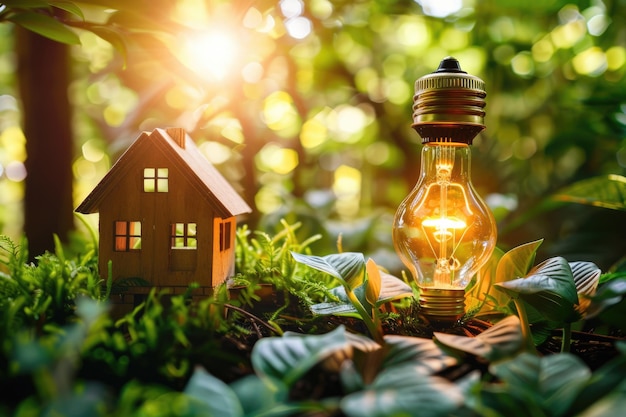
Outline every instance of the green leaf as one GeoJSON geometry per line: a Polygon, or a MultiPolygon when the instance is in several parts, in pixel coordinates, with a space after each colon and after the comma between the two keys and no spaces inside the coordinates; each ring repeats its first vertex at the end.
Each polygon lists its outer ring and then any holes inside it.
{"type": "Polygon", "coordinates": [[[525,276],[534,264],[536,253],[543,240],[537,240],[516,247],[505,253],[498,263],[496,274],[496,282],[503,282],[525,276]]]}
{"type": "Polygon", "coordinates": [[[437,417],[450,415],[463,404],[463,395],[458,387],[446,379],[422,374],[409,367],[394,367],[391,369],[382,371],[368,388],[345,396],[340,403],[341,410],[349,417],[379,417],[396,416],[437,417]]]}
{"type": "Polygon", "coordinates": [[[277,379],[289,387],[300,378],[315,365],[338,350],[344,349],[347,345],[344,326],[342,326],[324,335],[308,335],[301,337],[288,336],[263,338],[254,345],[251,358],[253,367],[258,375],[270,379],[277,379]]]}
{"type": "Polygon", "coordinates": [[[274,382],[271,387],[256,375],[249,375],[232,382],[230,386],[237,396],[246,416],[258,415],[265,411],[272,409],[279,404],[283,404],[287,401],[288,395],[288,390],[284,385],[274,382]]]}
{"type": "Polygon", "coordinates": [[[490,370],[506,384],[512,395],[522,398],[537,404],[550,416],[560,416],[564,415],[591,377],[591,371],[580,359],[573,355],[564,353],[542,357],[527,353],[523,353],[512,360],[490,366],[490,370]]]}
{"type": "Polygon", "coordinates": [[[333,254],[322,257],[310,255],[305,255],[292,252],[292,255],[296,261],[323,272],[327,273],[336,278],[344,285],[353,289],[364,283],[365,279],[365,260],[363,254],[352,252],[347,252],[339,254],[333,254]]]}
{"type": "MultiPolygon", "coordinates": [[[[595,371],[587,385],[578,397],[572,407],[573,410],[582,410],[591,405],[596,403],[605,396],[619,394],[620,389],[622,392],[620,396],[624,397],[624,386],[620,387],[620,383],[624,382],[624,375],[626,375],[626,356],[622,355],[611,360],[595,371]]],[[[617,413],[607,413],[606,415],[617,415],[617,413]]],[[[607,406],[613,406],[608,403],[607,406]]]]}
{"type": "Polygon", "coordinates": [[[485,358],[490,361],[496,361],[506,357],[510,357],[521,350],[523,343],[523,337],[519,317],[511,315],[505,318],[475,337],[470,337],[458,335],[434,332],[434,337],[441,343],[456,350],[485,358]]]}
{"type": "Polygon", "coordinates": [[[58,0],[56,1],[52,1],[48,2],[50,6],[63,10],[77,17],[82,20],[84,20],[84,16],[81,9],[73,3],[69,1],[58,0]]]}
{"type": "Polygon", "coordinates": [[[582,204],[600,207],[617,210],[626,211],[626,177],[612,174],[611,175],[596,177],[577,182],[561,190],[553,195],[553,199],[559,201],[582,204]]]}
{"type": "MultiPolygon", "coordinates": [[[[326,302],[322,303],[319,303],[311,306],[311,310],[314,314],[321,315],[334,315],[343,316],[360,317],[356,309],[353,305],[348,302],[326,302]]],[[[343,288],[342,286],[337,288],[343,288]]]]}
{"type": "Polygon", "coordinates": [[[400,368],[408,367],[422,374],[431,375],[456,364],[457,360],[443,352],[439,346],[431,339],[422,338],[398,335],[384,335],[385,347],[385,354],[382,365],[383,369],[400,368]]]}
{"type": "Polygon", "coordinates": [[[578,302],[578,297],[574,283],[571,269],[567,261],[560,257],[555,257],[546,260],[532,270],[526,278],[522,278],[497,284],[498,287],[515,298],[520,298],[533,307],[548,320],[559,321],[574,321],[580,319],[574,307],[578,302]]]}
{"type": "Polygon", "coordinates": [[[602,313],[602,320],[607,323],[620,327],[624,326],[623,313],[626,307],[626,303],[623,302],[626,295],[626,278],[616,278],[604,283],[593,297],[590,305],[587,310],[587,318],[594,317],[602,313]],[[607,310],[605,314],[603,310],[607,310]]]}
{"type": "Polygon", "coordinates": [[[586,311],[591,302],[591,298],[596,292],[599,281],[601,270],[593,262],[571,262],[570,264],[577,293],[579,294],[579,302],[576,306],[576,310],[581,314],[586,313],[586,311]]]}
{"type": "Polygon", "coordinates": [[[79,36],[70,29],[58,21],[48,16],[32,12],[21,12],[10,16],[8,19],[14,23],[24,28],[39,34],[43,36],[58,42],[68,44],[80,44],[79,36]]]}
{"type": "Polygon", "coordinates": [[[201,367],[197,367],[192,375],[185,388],[184,393],[201,403],[209,413],[209,415],[224,417],[243,417],[244,414],[242,406],[234,391],[229,386],[219,379],[211,375],[201,367]]]}
{"type": "MultiPolygon", "coordinates": [[[[312,306],[312,311],[317,314],[340,314],[351,313],[353,312],[358,314],[358,311],[356,307],[348,296],[345,286],[340,286],[330,289],[330,291],[333,295],[339,299],[339,302],[321,303],[312,306]],[[336,309],[336,311],[331,311],[332,309],[336,309]]],[[[356,297],[356,301],[362,305],[360,306],[366,306],[371,309],[371,306],[366,298],[366,294],[365,285],[361,285],[353,290],[353,293],[356,297]]]]}
{"type": "Polygon", "coordinates": [[[86,28],[87,29],[102,39],[111,44],[116,51],[120,54],[124,63],[128,62],[128,52],[126,44],[122,35],[117,28],[113,28],[99,25],[88,25],[87,23],[86,28]]]}

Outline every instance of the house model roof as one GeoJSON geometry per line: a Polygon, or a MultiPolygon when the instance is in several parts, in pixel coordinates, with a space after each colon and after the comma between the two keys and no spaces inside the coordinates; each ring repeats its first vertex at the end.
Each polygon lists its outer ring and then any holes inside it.
{"type": "Polygon", "coordinates": [[[117,161],[101,181],[75,210],[85,214],[98,212],[101,204],[120,181],[123,181],[130,168],[142,164],[142,156],[157,151],[161,152],[184,176],[198,193],[198,197],[205,198],[223,218],[252,212],[251,208],[247,204],[220,173],[205,157],[187,134],[182,128],[169,128],[167,129],[156,129],[149,133],[144,131],[117,161]]]}

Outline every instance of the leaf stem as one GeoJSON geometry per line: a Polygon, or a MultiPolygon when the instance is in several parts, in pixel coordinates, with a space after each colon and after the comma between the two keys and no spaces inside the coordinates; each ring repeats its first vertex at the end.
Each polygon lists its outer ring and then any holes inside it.
{"type": "Polygon", "coordinates": [[[571,342],[571,338],[572,332],[571,327],[571,323],[565,323],[563,327],[562,332],[561,352],[570,352],[571,342]]]}
{"type": "Polygon", "coordinates": [[[357,311],[362,318],[372,337],[376,342],[381,343],[383,342],[383,334],[382,327],[379,320],[373,320],[372,316],[376,317],[376,313],[372,308],[372,313],[370,315],[354,293],[348,286],[345,286],[347,295],[350,301],[357,311]]]}
{"type": "Polygon", "coordinates": [[[521,325],[522,335],[524,339],[525,345],[525,350],[531,353],[537,353],[536,348],[534,344],[526,310],[522,300],[518,298],[514,298],[514,302],[517,310],[521,325]]]}

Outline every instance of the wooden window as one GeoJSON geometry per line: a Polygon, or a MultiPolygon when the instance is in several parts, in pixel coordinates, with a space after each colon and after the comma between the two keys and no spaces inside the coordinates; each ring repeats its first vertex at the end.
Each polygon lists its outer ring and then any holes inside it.
{"type": "Polygon", "coordinates": [[[197,236],[196,223],[173,223],[171,226],[171,249],[190,249],[194,250],[197,249],[197,236]]]}
{"type": "Polygon", "coordinates": [[[141,222],[137,221],[115,221],[114,228],[114,251],[136,251],[141,250],[141,222]]]}
{"type": "Polygon", "coordinates": [[[220,251],[224,251],[230,249],[231,245],[231,241],[232,225],[228,219],[227,221],[220,222],[219,226],[220,230],[219,231],[220,251]]]}
{"type": "Polygon", "coordinates": [[[168,168],[144,168],[144,175],[143,182],[144,192],[168,192],[168,168]]]}

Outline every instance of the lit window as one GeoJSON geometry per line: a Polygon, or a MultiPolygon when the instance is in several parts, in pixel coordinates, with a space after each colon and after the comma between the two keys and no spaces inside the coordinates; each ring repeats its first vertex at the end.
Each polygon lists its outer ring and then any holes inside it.
{"type": "Polygon", "coordinates": [[[231,237],[232,227],[231,222],[227,221],[225,222],[221,222],[219,226],[220,228],[220,251],[224,251],[230,249],[231,245],[231,237]]]}
{"type": "Polygon", "coordinates": [[[115,251],[137,251],[141,249],[141,222],[137,221],[116,221],[114,227],[114,247],[115,251]]]}
{"type": "Polygon", "coordinates": [[[197,244],[196,223],[173,223],[171,226],[171,249],[197,249],[197,244]]]}
{"type": "Polygon", "coordinates": [[[145,192],[168,192],[168,168],[144,168],[144,177],[143,184],[145,192]]]}

